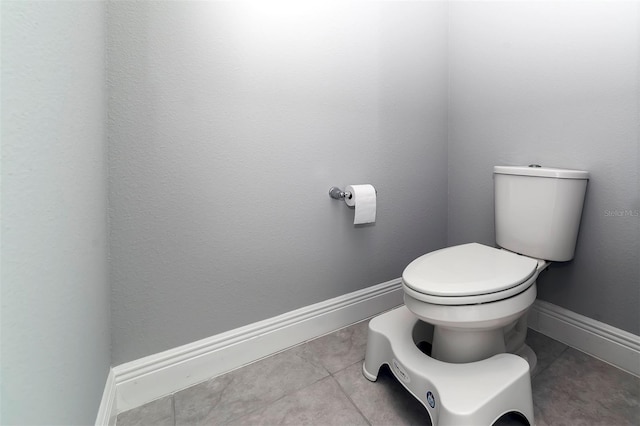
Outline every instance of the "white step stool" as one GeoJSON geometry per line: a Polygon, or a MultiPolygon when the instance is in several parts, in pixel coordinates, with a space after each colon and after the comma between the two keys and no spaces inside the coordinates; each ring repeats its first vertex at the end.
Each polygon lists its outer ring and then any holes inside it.
{"type": "Polygon", "coordinates": [[[426,355],[419,350],[413,338],[413,331],[419,320],[404,305],[372,319],[369,324],[368,337],[365,360],[363,364],[363,375],[372,382],[377,379],[379,368],[386,363],[394,375],[405,388],[427,408],[433,426],[464,425],[476,426],[491,425],[505,413],[516,412],[524,416],[530,425],[534,425],[534,419],[529,364],[519,356],[506,353],[495,355],[482,361],[460,364],[447,363],[436,360],[426,355]]]}

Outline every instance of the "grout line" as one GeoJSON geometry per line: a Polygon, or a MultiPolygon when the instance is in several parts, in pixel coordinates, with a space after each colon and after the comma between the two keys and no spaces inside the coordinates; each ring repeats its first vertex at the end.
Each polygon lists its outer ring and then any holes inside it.
{"type": "Polygon", "coordinates": [[[316,384],[321,381],[331,377],[329,374],[303,387],[298,389],[294,389],[293,391],[289,392],[285,392],[282,396],[277,399],[262,405],[262,406],[236,417],[229,419],[224,423],[227,423],[237,420],[245,416],[253,413],[261,409],[265,409],[288,397],[293,395],[307,388],[316,384]]]}
{"type": "Polygon", "coordinates": [[[173,419],[173,425],[176,426],[177,426],[177,422],[175,406],[175,393],[172,393],[171,396],[172,405],[173,419]]]}
{"type": "MultiPolygon", "coordinates": [[[[261,358],[255,361],[237,368],[233,370],[206,380],[204,382],[218,378],[243,369],[251,365],[272,357],[282,354],[286,352],[290,352],[295,356],[312,365],[324,371],[327,374],[317,380],[302,387],[297,389],[287,390],[282,396],[275,400],[263,404],[250,411],[247,411],[237,416],[228,419],[225,423],[233,421],[256,412],[261,409],[264,409],[287,397],[292,395],[317,383],[320,381],[333,376],[331,373],[322,363],[317,363],[303,356],[303,354],[291,352],[291,351],[298,347],[302,346],[313,340],[323,337],[324,335],[306,341],[261,358]]],[[[174,409],[174,426],[177,426],[177,421],[175,415],[175,400],[173,396],[176,393],[172,394],[172,400],[174,409]]],[[[188,387],[183,390],[199,385],[200,383],[188,387]]],[[[327,335],[335,332],[327,333],[327,335]]]]}
{"type": "Polygon", "coordinates": [[[332,376],[329,375],[322,377],[317,380],[302,387],[297,389],[293,389],[292,391],[287,391],[280,397],[275,400],[264,403],[258,407],[254,409],[244,413],[236,417],[232,417],[225,421],[225,424],[239,419],[255,412],[261,409],[265,409],[280,401],[285,398],[290,396],[316,384],[322,380],[323,380],[328,378],[332,376]]]}
{"type": "MultiPolygon", "coordinates": [[[[368,418],[361,410],[357,404],[355,403],[351,397],[342,386],[338,380],[332,374],[331,377],[337,384],[342,393],[346,396],[349,401],[354,407],[357,411],[365,420],[369,426],[373,426],[371,422],[368,418]]],[[[351,366],[355,364],[356,363],[352,364],[351,365],[351,366]]],[[[362,362],[364,361],[360,361],[358,362],[362,362]]]]}
{"type": "MultiPolygon", "coordinates": [[[[569,346],[565,345],[565,348],[550,362],[549,362],[547,366],[543,368],[536,371],[535,375],[531,377],[532,383],[534,378],[539,376],[542,372],[546,371],[550,367],[557,362],[557,361],[569,348],[569,346]]],[[[533,387],[533,382],[532,385],[533,387]]]]}
{"type": "Polygon", "coordinates": [[[339,373],[351,367],[356,364],[361,364],[364,362],[364,358],[361,359],[350,364],[332,373],[329,374],[332,376],[333,376],[338,373],[339,373]]]}

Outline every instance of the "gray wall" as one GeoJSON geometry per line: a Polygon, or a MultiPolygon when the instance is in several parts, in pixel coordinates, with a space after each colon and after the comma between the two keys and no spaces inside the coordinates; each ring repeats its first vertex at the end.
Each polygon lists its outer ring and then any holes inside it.
{"type": "Polygon", "coordinates": [[[452,2],[450,12],[449,57],[450,87],[448,158],[449,203],[448,242],[454,244],[471,241],[494,244],[492,166],[537,164],[589,170],[591,174],[575,260],[569,263],[555,265],[539,279],[539,298],[636,334],[640,334],[639,301],[639,183],[638,179],[639,149],[639,4],[634,2],[452,2]]]}
{"type": "Polygon", "coordinates": [[[1,1],[2,28],[1,107],[2,167],[1,328],[2,390],[0,424],[93,424],[110,365],[109,304],[110,299],[106,261],[106,221],[105,104],[104,59],[105,5],[99,2],[1,1]]]}
{"type": "Polygon", "coordinates": [[[108,14],[109,145],[113,364],[118,364],[398,277],[407,263],[420,254],[446,245],[446,9],[442,3],[367,3],[303,2],[298,6],[286,6],[216,2],[110,2],[108,14]],[[378,189],[378,218],[375,226],[353,227],[353,211],[326,195],[330,186],[372,182],[378,189]]]}

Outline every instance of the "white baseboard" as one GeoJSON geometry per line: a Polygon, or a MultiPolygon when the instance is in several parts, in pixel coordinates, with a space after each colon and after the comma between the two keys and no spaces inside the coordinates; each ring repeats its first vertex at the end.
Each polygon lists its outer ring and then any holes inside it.
{"type": "Polygon", "coordinates": [[[116,413],[115,405],[116,393],[116,388],[114,370],[110,368],[97,415],[95,423],[96,426],[111,426],[115,425],[116,413]]]}
{"type": "Polygon", "coordinates": [[[247,364],[300,343],[334,331],[398,306],[404,302],[400,278],[309,306],[188,344],[117,366],[113,368],[116,386],[116,402],[117,412],[125,411],[247,364]]]}
{"type": "Polygon", "coordinates": [[[608,363],[640,378],[640,336],[624,331],[544,301],[536,300],[529,314],[528,324],[530,328],[608,363]]]}
{"type": "MultiPolygon", "coordinates": [[[[112,425],[116,414],[138,406],[247,364],[300,343],[334,331],[398,306],[404,302],[400,278],[393,280],[300,309],[114,367],[109,374],[95,425],[112,425]]],[[[636,376],[640,376],[640,337],[543,301],[535,301],[529,315],[529,326],[539,332],[611,364],[636,376]]]]}

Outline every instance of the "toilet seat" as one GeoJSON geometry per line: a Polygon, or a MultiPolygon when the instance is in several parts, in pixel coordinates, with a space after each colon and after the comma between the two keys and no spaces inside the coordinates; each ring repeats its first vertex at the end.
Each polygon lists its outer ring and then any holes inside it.
{"type": "Polygon", "coordinates": [[[539,262],[535,259],[476,243],[471,243],[438,250],[422,256],[412,262],[403,272],[402,281],[405,293],[417,300],[437,305],[467,305],[494,302],[514,296],[527,290],[537,279],[539,262]]]}

